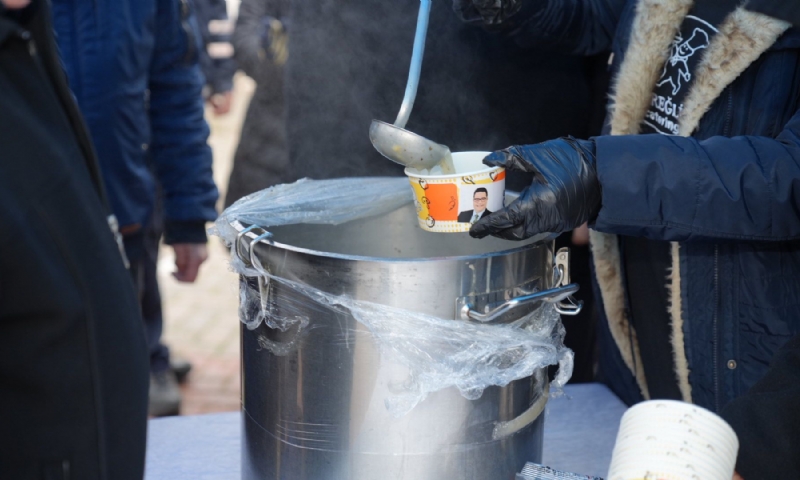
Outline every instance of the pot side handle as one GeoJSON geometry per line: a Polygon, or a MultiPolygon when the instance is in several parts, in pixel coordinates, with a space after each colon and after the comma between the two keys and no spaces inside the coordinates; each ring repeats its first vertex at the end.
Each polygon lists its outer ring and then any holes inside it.
{"type": "Polygon", "coordinates": [[[462,320],[471,320],[483,323],[488,323],[496,320],[515,308],[533,303],[544,302],[555,303],[557,311],[562,314],[573,315],[580,311],[582,305],[580,302],[573,307],[569,311],[578,310],[573,313],[563,313],[560,308],[559,304],[579,290],[579,284],[570,284],[567,285],[514,298],[505,302],[493,309],[485,313],[480,313],[472,309],[472,305],[468,303],[461,308],[460,315],[462,320]]]}
{"type": "Polygon", "coordinates": [[[517,297],[507,301],[487,312],[481,313],[474,310],[472,304],[467,303],[462,306],[459,312],[461,319],[466,321],[472,320],[484,323],[488,323],[496,320],[517,307],[543,301],[555,304],[555,309],[560,315],[576,316],[582,310],[583,302],[574,300],[571,296],[579,290],[579,284],[570,284],[569,265],[569,248],[562,248],[557,251],[555,258],[554,273],[555,277],[554,288],[517,297]]]}

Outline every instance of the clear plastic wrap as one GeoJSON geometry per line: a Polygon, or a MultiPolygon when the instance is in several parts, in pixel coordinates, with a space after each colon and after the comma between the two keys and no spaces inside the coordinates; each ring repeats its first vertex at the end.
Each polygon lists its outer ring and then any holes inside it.
{"type": "MultiPolygon", "coordinates": [[[[393,416],[403,416],[433,392],[455,386],[466,399],[478,399],[489,385],[504,386],[515,380],[530,376],[538,369],[557,364],[559,369],[551,385],[551,395],[558,395],[572,374],[573,354],[563,343],[565,331],[553,304],[544,303],[529,314],[510,323],[491,324],[440,318],[405,309],[354,299],[345,295],[334,295],[293,280],[272,275],[258,263],[250,265],[238,258],[234,248],[231,266],[241,275],[259,280],[243,283],[240,301],[240,318],[251,331],[263,324],[270,328],[294,332],[291,340],[278,344],[260,335],[258,344],[273,355],[290,354],[314,326],[314,319],[308,317],[309,302],[353,317],[371,333],[384,359],[403,365],[409,372],[408,379],[396,388],[384,404],[393,416]],[[260,294],[269,283],[284,286],[279,291],[290,291],[291,295],[274,294],[268,303],[260,294]]],[[[411,201],[406,179],[351,179],[321,181],[303,180],[294,184],[275,187],[244,198],[225,211],[212,231],[233,247],[239,231],[230,225],[235,221],[268,227],[296,223],[341,223],[391,211],[411,201]],[[357,202],[353,200],[352,191],[366,192],[367,202],[362,194],[357,202]]]]}
{"type": "MultiPolygon", "coordinates": [[[[540,368],[558,364],[559,368],[551,387],[552,394],[558,394],[572,375],[573,352],[563,345],[565,331],[555,307],[548,303],[512,323],[493,325],[444,319],[406,310],[329,294],[306,285],[266,274],[269,279],[302,294],[304,299],[352,316],[369,330],[387,359],[404,365],[409,370],[409,379],[384,402],[393,415],[404,415],[432,392],[452,386],[457,388],[466,399],[478,399],[486,387],[493,385],[504,386],[515,380],[527,377],[540,368]]],[[[247,314],[242,317],[250,329],[257,328],[263,321],[268,326],[285,330],[294,325],[298,330],[291,341],[277,344],[263,337],[258,340],[261,346],[273,354],[282,355],[289,353],[312,326],[312,319],[299,313],[308,310],[307,305],[293,305],[298,297],[274,299],[282,308],[283,316],[273,315],[268,307],[262,310],[259,289],[243,288],[242,304],[247,306],[247,314]]]]}
{"type": "Polygon", "coordinates": [[[234,243],[238,231],[230,225],[236,220],[242,223],[258,225],[264,227],[304,223],[325,224],[338,224],[382,214],[396,209],[413,201],[413,194],[405,177],[364,177],[327,180],[302,179],[294,183],[278,185],[252,194],[242,198],[226,209],[219,217],[209,233],[219,236],[228,244],[234,243]]]}

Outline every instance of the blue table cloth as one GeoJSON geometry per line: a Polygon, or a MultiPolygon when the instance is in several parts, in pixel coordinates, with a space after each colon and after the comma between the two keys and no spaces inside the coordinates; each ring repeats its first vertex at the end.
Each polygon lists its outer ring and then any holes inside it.
{"type": "MultiPolygon", "coordinates": [[[[240,444],[241,416],[239,412],[154,419],[149,422],[146,480],[236,480],[240,478],[240,444]]],[[[625,405],[604,386],[599,384],[567,385],[564,396],[549,400],[546,411],[543,463],[556,469],[597,476],[606,476],[621,416],[626,409],[625,405]]]]}

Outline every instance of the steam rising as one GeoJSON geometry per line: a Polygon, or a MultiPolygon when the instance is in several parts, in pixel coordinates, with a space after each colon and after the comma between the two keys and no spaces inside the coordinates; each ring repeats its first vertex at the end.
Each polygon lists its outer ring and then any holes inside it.
{"type": "MultiPolygon", "coordinates": [[[[372,118],[393,122],[401,103],[408,72],[419,3],[413,0],[316,0],[292,2],[290,48],[286,85],[288,133],[291,163],[296,177],[329,178],[347,176],[402,175],[401,167],[381,157],[370,144],[368,130],[372,118]]],[[[510,39],[462,23],[451,10],[450,0],[433,1],[425,55],[417,100],[406,128],[450,147],[452,151],[500,149],[511,144],[532,143],[567,134],[586,136],[588,89],[582,60],[558,54],[520,48],[510,39]]]]}

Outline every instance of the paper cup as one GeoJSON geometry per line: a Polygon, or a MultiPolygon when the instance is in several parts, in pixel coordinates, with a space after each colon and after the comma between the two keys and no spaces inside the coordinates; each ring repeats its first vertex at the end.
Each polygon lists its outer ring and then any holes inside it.
{"type": "Polygon", "coordinates": [[[631,408],[623,415],[613,453],[607,480],[665,480],[669,479],[728,480],[733,476],[738,448],[738,440],[732,428],[722,419],[710,411],[684,402],[659,400],[641,403],[631,408]]]}
{"type": "Polygon", "coordinates": [[[735,455],[738,450],[738,440],[729,425],[719,417],[711,412],[700,407],[690,406],[687,410],[685,402],[665,401],[645,402],[626,412],[627,421],[619,427],[618,440],[627,436],[645,433],[650,434],[669,434],[693,438],[696,443],[706,442],[713,449],[721,449],[735,455]],[[653,425],[658,425],[659,432],[653,432],[653,425]],[[676,413],[676,408],[680,409],[680,413],[676,413]]]}
{"type": "Polygon", "coordinates": [[[476,219],[487,215],[504,207],[505,185],[505,169],[501,167],[488,167],[481,162],[491,152],[457,152],[452,154],[456,175],[426,175],[410,168],[404,169],[414,192],[415,203],[420,227],[427,231],[448,233],[453,232],[467,232],[476,219]]]}

